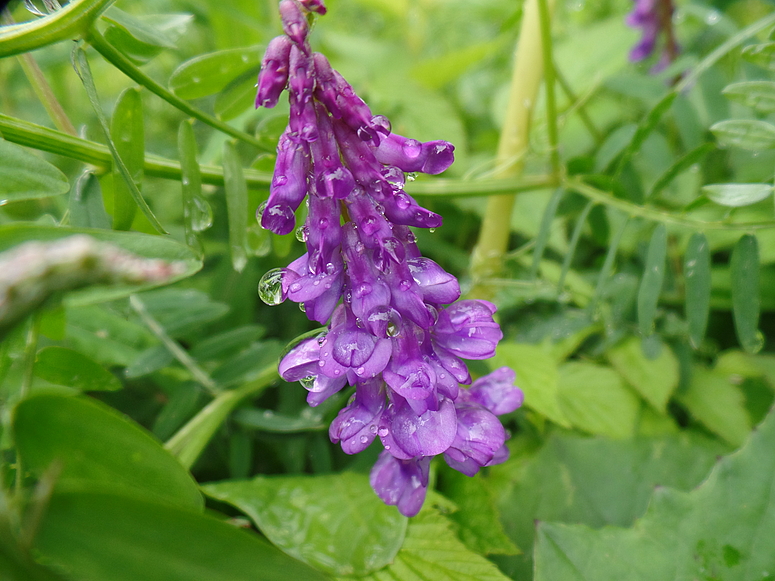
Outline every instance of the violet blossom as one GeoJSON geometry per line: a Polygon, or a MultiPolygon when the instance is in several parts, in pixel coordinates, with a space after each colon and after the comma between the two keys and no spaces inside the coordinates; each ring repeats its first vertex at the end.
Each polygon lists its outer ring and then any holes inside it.
{"type": "Polygon", "coordinates": [[[673,29],[672,22],[674,7],[672,0],[634,0],[635,5],[632,11],[626,16],[626,22],[629,26],[642,29],[642,36],[640,42],[634,46],[630,53],[630,60],[637,62],[644,60],[654,53],[660,35],[665,36],[664,46],[659,60],[652,70],[654,72],[659,72],[668,66],[678,56],[679,48],[673,29]]]}
{"type": "Polygon", "coordinates": [[[310,13],[326,14],[322,0],[281,0],[279,8],[285,34],[269,42],[258,80],[256,106],[274,107],[284,89],[289,91],[290,120],[278,143],[276,165],[267,202],[257,212],[263,227],[279,235],[296,229],[296,211],[307,198],[307,219],[296,231],[308,251],[286,267],[267,272],[259,284],[260,297],[270,305],[289,299],[302,305],[308,317],[328,326],[320,336],[301,341],[282,358],[278,371],[286,381],[300,381],[308,391],[307,403],[315,407],[350,384],[356,391],[329,428],[330,439],[349,454],[359,453],[378,439],[384,448],[369,479],[379,497],[409,517],[420,511],[428,486],[430,460],[441,454],[450,466],[468,475],[507,459],[506,432],[497,417],[522,405],[522,392],[514,384],[514,372],[505,367],[475,381],[469,389],[459,386],[473,381],[463,360],[490,358],[503,334],[494,319],[495,305],[483,300],[460,300],[459,281],[430,259],[421,256],[410,227],[431,228],[441,226],[441,216],[420,206],[404,189],[405,172],[441,173],[453,163],[454,146],[446,141],[421,142],[392,133],[388,118],[374,114],[321,53],[312,53],[308,40],[310,13]]]}

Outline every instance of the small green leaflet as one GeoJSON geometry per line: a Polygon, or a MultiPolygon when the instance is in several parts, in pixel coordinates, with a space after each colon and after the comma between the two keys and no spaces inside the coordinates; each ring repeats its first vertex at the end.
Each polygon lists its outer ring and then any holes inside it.
{"type": "Polygon", "coordinates": [[[775,82],[769,81],[745,81],[731,84],[724,88],[722,94],[731,100],[742,104],[755,110],[760,113],[768,113],[775,112],[775,82]]]}
{"type": "Polygon", "coordinates": [[[702,193],[715,203],[726,206],[733,207],[740,207],[750,205],[765,199],[773,193],[773,186],[769,184],[745,184],[731,183],[729,184],[715,184],[707,185],[702,187],[702,193]]]}
{"type": "Polygon", "coordinates": [[[732,304],[736,331],[738,339],[745,350],[750,353],[756,353],[763,347],[764,339],[758,328],[760,306],[759,283],[759,255],[758,242],[755,236],[748,234],[739,239],[732,252],[731,261],[732,304]]]}
{"type": "Polygon", "coordinates": [[[60,195],[69,192],[70,186],[67,177],[56,167],[36,155],[17,145],[11,143],[0,138],[0,197],[0,206],[10,202],[60,195]]]}
{"type": "Polygon", "coordinates": [[[685,315],[688,320],[690,341],[695,349],[699,347],[704,339],[708,321],[711,291],[711,262],[709,242],[703,233],[694,233],[690,239],[684,257],[685,311],[685,315]]]}
{"type": "Polygon", "coordinates": [[[643,275],[638,293],[637,306],[638,319],[640,331],[643,336],[652,335],[654,328],[654,321],[656,314],[658,302],[663,283],[667,248],[667,232],[664,224],[658,224],[654,230],[648,248],[643,275]]]}
{"type": "Polygon", "coordinates": [[[719,122],[710,127],[711,132],[715,135],[721,145],[729,147],[737,147],[748,150],[757,151],[775,148],[775,126],[765,121],[746,119],[731,119],[719,122]]]}

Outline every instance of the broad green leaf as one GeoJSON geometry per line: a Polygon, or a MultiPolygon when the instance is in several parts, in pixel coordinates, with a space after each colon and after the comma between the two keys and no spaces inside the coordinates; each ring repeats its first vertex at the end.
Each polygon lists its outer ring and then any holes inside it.
{"type": "Polygon", "coordinates": [[[124,376],[131,379],[146,376],[167,366],[173,363],[174,357],[165,345],[154,345],[141,353],[134,360],[125,370],[124,376]]]}
{"type": "MultiPolygon", "coordinates": [[[[163,282],[167,284],[190,276],[201,268],[202,262],[185,246],[169,238],[133,232],[113,232],[99,229],[81,228],[67,228],[43,226],[27,223],[17,223],[0,226],[0,253],[26,241],[52,241],[78,234],[86,234],[100,241],[112,244],[141,257],[179,263],[182,267],[180,273],[163,282]]],[[[71,292],[64,300],[66,305],[80,305],[125,297],[132,293],[157,286],[163,283],[149,283],[145,285],[136,286],[118,285],[110,287],[96,287],[71,292]]]]}
{"type": "Polygon", "coordinates": [[[195,99],[215,94],[223,90],[232,81],[247,71],[260,65],[263,47],[248,47],[246,48],[230,49],[202,55],[185,62],[176,69],[172,75],[169,82],[170,89],[178,96],[184,99],[195,99]]]}
{"type": "Polygon", "coordinates": [[[618,373],[647,401],[656,409],[665,414],[666,404],[679,382],[679,364],[671,349],[663,348],[658,359],[650,360],[644,356],[640,342],[637,337],[631,337],[619,345],[607,351],[606,356],[618,373]]]}
{"type": "Polygon", "coordinates": [[[512,579],[530,580],[533,570],[533,549],[536,521],[552,521],[580,523],[597,528],[607,525],[628,526],[644,513],[656,486],[670,486],[683,490],[690,490],[704,479],[718,457],[727,448],[719,442],[696,432],[685,431],[679,434],[652,438],[639,438],[624,440],[610,440],[599,437],[591,438],[570,434],[553,434],[538,452],[529,456],[516,456],[502,465],[492,467],[487,482],[494,495],[507,535],[523,549],[522,555],[493,558],[512,579]]]}
{"type": "MultiPolygon", "coordinates": [[[[455,535],[452,523],[433,508],[426,508],[409,522],[404,542],[394,560],[389,566],[368,576],[362,577],[362,581],[509,581],[493,563],[468,549],[455,535]]],[[[351,578],[338,578],[338,581],[351,581],[351,578]]]]}
{"type": "Polygon", "coordinates": [[[738,102],[761,113],[768,113],[775,112],[775,82],[769,81],[747,81],[728,85],[722,92],[727,98],[733,101],[738,102]]]}
{"type": "Polygon", "coordinates": [[[154,26],[113,6],[103,15],[103,19],[110,23],[105,32],[105,38],[125,55],[137,64],[145,63],[159,54],[165,49],[176,48],[173,40],[166,34],[154,26]]]}
{"type": "Polygon", "coordinates": [[[56,167],[36,155],[17,145],[0,138],[0,197],[0,205],[10,202],[60,195],[69,191],[70,187],[67,177],[56,167]]]}
{"type": "Polygon", "coordinates": [[[740,238],[733,249],[730,263],[731,277],[731,292],[735,327],[738,339],[745,350],[751,353],[756,353],[763,347],[764,339],[758,328],[760,305],[759,282],[759,257],[758,242],[755,236],[748,234],[740,238]]]}
{"type": "Polygon", "coordinates": [[[71,54],[71,62],[85,89],[90,103],[97,117],[106,139],[108,147],[111,153],[113,164],[137,205],[143,213],[152,227],[161,234],[167,233],[153,213],[137,187],[132,172],[123,159],[113,139],[107,119],[103,111],[85,51],[80,45],[76,44],[71,54]]]}
{"type": "Polygon", "coordinates": [[[654,230],[648,248],[643,275],[639,289],[637,303],[637,309],[639,328],[642,335],[647,336],[652,334],[654,330],[654,321],[663,283],[667,249],[667,236],[666,227],[660,223],[654,230]]]}
{"type": "Polygon", "coordinates": [[[557,188],[550,199],[545,208],[540,228],[536,237],[530,276],[532,280],[536,279],[543,254],[549,239],[551,228],[553,222],[559,205],[565,192],[564,188],[557,188]]]}
{"type": "Polygon", "coordinates": [[[279,359],[283,352],[283,345],[277,340],[267,340],[253,345],[241,353],[226,361],[212,372],[212,379],[222,386],[232,385],[253,380],[257,374],[261,374],[264,368],[273,361],[279,359]]]}
{"type": "Polygon", "coordinates": [[[511,367],[516,373],[516,382],[525,394],[525,405],[558,424],[565,427],[571,427],[570,423],[560,407],[558,396],[558,380],[557,365],[553,358],[540,347],[534,345],[505,342],[501,342],[497,348],[495,357],[490,361],[491,369],[495,369],[503,366],[511,367]]]}
{"type": "Polygon", "coordinates": [[[235,506],[247,514],[270,540],[288,554],[330,574],[363,576],[382,568],[392,562],[402,545],[406,529],[407,519],[399,514],[395,508],[385,505],[373,492],[365,475],[350,473],[316,476],[259,477],[252,480],[228,481],[204,485],[203,489],[207,495],[235,506]]]}
{"type": "Polygon", "coordinates": [[[227,355],[231,355],[240,351],[256,340],[263,336],[266,331],[263,327],[256,325],[247,325],[245,326],[237,327],[207,338],[196,344],[190,351],[191,356],[200,361],[208,361],[217,359],[227,355]]]}
{"type": "Polygon", "coordinates": [[[471,478],[455,470],[444,467],[437,485],[440,492],[446,497],[453,501],[458,509],[447,517],[458,526],[458,535],[469,549],[480,554],[517,555],[520,551],[505,533],[491,494],[485,485],[483,477],[471,478]]]}
{"type": "Polygon", "coordinates": [[[756,44],[744,48],[742,52],[742,57],[752,63],[770,70],[775,70],[775,42],[769,42],[771,43],[756,44]]]}
{"type": "Polygon", "coordinates": [[[150,315],[160,324],[170,336],[179,337],[195,331],[201,330],[204,325],[220,318],[228,313],[230,307],[223,303],[212,301],[206,293],[193,289],[166,288],[142,294],[141,298],[150,315]]]}
{"type": "Polygon", "coordinates": [[[299,416],[293,416],[277,413],[269,409],[262,410],[255,408],[242,408],[233,414],[233,420],[243,428],[276,433],[291,433],[327,430],[327,425],[320,414],[304,413],[311,410],[307,409],[299,416]]]}
{"type": "Polygon", "coordinates": [[[720,144],[727,147],[731,146],[754,151],[770,149],[775,148],[775,126],[765,121],[745,119],[723,120],[710,127],[720,144]]]}
{"type": "Polygon", "coordinates": [[[711,262],[709,242],[703,233],[694,233],[689,241],[684,258],[685,304],[685,313],[689,326],[689,337],[694,348],[699,348],[705,336],[708,321],[711,291],[711,262]]]}
{"type": "Polygon", "coordinates": [[[192,121],[187,120],[180,123],[178,135],[178,148],[181,165],[181,180],[185,237],[188,245],[202,254],[203,250],[198,234],[203,229],[195,227],[194,221],[199,214],[199,210],[197,200],[203,200],[202,193],[201,171],[197,159],[197,146],[192,121]]]}
{"type": "Polygon", "coordinates": [[[768,381],[773,389],[775,389],[775,355],[755,354],[751,354],[736,350],[732,350],[721,353],[717,359],[714,371],[721,373],[732,374],[748,378],[765,377],[768,381]]]}
{"type": "Polygon", "coordinates": [[[593,434],[605,435],[614,438],[625,438],[633,434],[640,406],[639,398],[624,385],[622,379],[613,369],[586,362],[569,362],[559,367],[558,388],[558,400],[563,414],[575,427],[593,434]]]}
{"type": "Polygon", "coordinates": [[[34,374],[51,383],[74,388],[83,391],[114,391],[122,388],[120,381],[110,372],[87,356],[74,350],[62,347],[50,346],[42,349],[38,352],[34,368],[34,374]]]}
{"type": "Polygon", "coordinates": [[[232,265],[235,271],[242,272],[247,262],[248,195],[246,183],[240,158],[237,153],[235,143],[227,140],[224,144],[223,155],[223,167],[229,228],[229,243],[232,265]]]}
{"type": "Polygon", "coordinates": [[[679,175],[701,161],[703,157],[715,148],[712,143],[703,143],[676,160],[657,180],[652,187],[649,196],[654,196],[663,190],[679,175]]]}
{"type": "Polygon", "coordinates": [[[671,107],[678,93],[672,91],[663,96],[656,105],[655,104],[639,124],[636,130],[627,146],[623,151],[617,162],[615,173],[620,174],[629,160],[639,151],[648,137],[656,128],[662,117],[671,107]]]}
{"type": "Polygon", "coordinates": [[[629,529],[607,527],[596,531],[582,525],[542,523],[538,526],[536,556],[536,581],[554,581],[560,579],[570,581],[639,581],[713,579],[732,581],[767,580],[775,567],[775,556],[771,541],[775,536],[775,500],[771,492],[775,484],[775,417],[771,413],[740,452],[722,459],[704,483],[691,492],[680,492],[667,488],[657,489],[645,516],[629,529]]]}
{"type": "Polygon", "coordinates": [[[216,97],[213,108],[215,113],[218,118],[224,121],[232,120],[254,105],[256,89],[256,79],[261,67],[256,66],[255,68],[247,70],[228,84],[216,97]]]}
{"type": "MultiPolygon", "coordinates": [[[[120,95],[111,119],[111,136],[115,144],[116,150],[126,166],[138,190],[141,190],[144,172],[144,158],[145,152],[143,110],[139,89],[129,88],[120,95]]],[[[137,208],[137,204],[118,167],[114,165],[113,172],[113,228],[117,230],[129,230],[133,223],[137,208]]]]}
{"type": "Polygon", "coordinates": [[[745,406],[743,394],[738,387],[732,384],[727,376],[695,366],[692,373],[692,378],[688,389],[678,394],[677,398],[697,420],[710,430],[734,446],[741,445],[751,430],[751,421],[745,406]]]}
{"type": "Polygon", "coordinates": [[[99,179],[94,175],[93,171],[87,169],[79,176],[71,193],[69,202],[70,224],[75,227],[111,229],[111,221],[105,210],[99,179]]]}
{"type": "Polygon", "coordinates": [[[105,404],[85,398],[42,394],[25,399],[15,409],[13,425],[15,441],[25,469],[38,477],[55,462],[62,463],[58,483],[87,483],[109,487],[113,490],[144,495],[148,498],[189,509],[200,510],[204,504],[195,482],[185,469],[145,430],[105,404]]]}
{"type": "Polygon", "coordinates": [[[728,184],[715,184],[707,185],[702,187],[702,193],[714,202],[724,206],[737,207],[750,205],[758,202],[772,195],[773,190],[773,186],[769,184],[746,184],[730,183],[728,184]]]}
{"type": "Polygon", "coordinates": [[[68,578],[89,581],[284,581],[291,579],[310,581],[326,581],[322,574],[285,555],[259,537],[213,517],[174,507],[154,503],[146,499],[121,496],[113,493],[85,490],[55,493],[46,511],[35,540],[35,548],[41,560],[68,574],[68,578]]]}

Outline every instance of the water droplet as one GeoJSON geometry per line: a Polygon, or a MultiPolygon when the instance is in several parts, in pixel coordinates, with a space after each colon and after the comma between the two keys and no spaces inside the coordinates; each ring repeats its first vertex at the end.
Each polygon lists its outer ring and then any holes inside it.
{"type": "Polygon", "coordinates": [[[305,377],[300,380],[299,381],[304,388],[308,390],[310,390],[313,386],[316,379],[316,375],[312,375],[305,377]]]}
{"type": "Polygon", "coordinates": [[[429,233],[434,233],[436,230],[436,228],[429,228],[429,233]]]}
{"type": "Polygon", "coordinates": [[[718,23],[721,19],[721,14],[716,10],[711,10],[707,15],[705,19],[706,24],[710,25],[714,25],[718,23]]]}
{"type": "Polygon", "coordinates": [[[422,143],[414,139],[408,139],[402,147],[402,151],[406,157],[413,159],[419,156],[422,151],[422,143]]]}
{"type": "Polygon", "coordinates": [[[337,376],[339,376],[341,374],[341,370],[337,369],[334,370],[334,375],[337,376]]]}
{"type": "Polygon", "coordinates": [[[410,172],[406,174],[406,177],[407,181],[411,182],[415,181],[418,175],[418,173],[416,172],[410,172]]]}
{"type": "Polygon", "coordinates": [[[295,234],[296,238],[299,242],[303,242],[303,243],[307,241],[309,237],[309,228],[306,226],[302,226],[296,229],[295,234]]]}
{"type": "Polygon", "coordinates": [[[395,323],[393,321],[389,321],[386,328],[386,334],[390,337],[394,337],[398,335],[400,331],[399,326],[395,323]]]}
{"type": "Polygon", "coordinates": [[[274,416],[274,412],[271,410],[266,410],[263,412],[263,416],[269,418],[273,417],[274,416]]]}
{"type": "Polygon", "coordinates": [[[390,134],[392,129],[391,124],[389,120],[386,116],[382,115],[377,115],[372,117],[371,122],[372,126],[378,131],[382,132],[386,135],[390,134]]]}
{"type": "Polygon", "coordinates": [[[267,202],[266,200],[261,203],[257,209],[256,214],[257,221],[260,222],[268,204],[268,200],[267,202]]]}
{"type": "Polygon", "coordinates": [[[300,311],[304,313],[306,313],[306,308],[305,303],[299,303],[298,306],[300,311]]]}
{"type": "Polygon", "coordinates": [[[410,289],[412,285],[411,281],[407,279],[400,281],[399,286],[400,290],[405,291],[406,291],[410,289]]]}
{"type": "Polygon", "coordinates": [[[193,83],[197,83],[201,82],[201,78],[195,76],[191,79],[193,83]]]}
{"type": "Polygon", "coordinates": [[[258,294],[262,301],[268,305],[272,306],[277,305],[283,302],[285,297],[283,296],[282,281],[284,274],[284,269],[280,268],[275,268],[265,273],[260,280],[258,286],[258,294]]]}
{"type": "Polygon", "coordinates": [[[361,435],[359,439],[362,444],[366,444],[369,440],[368,436],[366,435],[361,435]]]}
{"type": "Polygon", "coordinates": [[[373,424],[371,426],[370,424],[369,430],[372,434],[376,434],[377,432],[377,426],[373,424]]]}
{"type": "Polygon", "coordinates": [[[365,373],[365,369],[364,367],[360,367],[356,369],[356,374],[358,375],[362,375],[365,373]]]}
{"type": "Polygon", "coordinates": [[[202,195],[194,195],[191,199],[188,209],[189,209],[188,215],[191,227],[196,232],[201,232],[211,227],[213,222],[213,212],[207,200],[202,195]]]}
{"type": "Polygon", "coordinates": [[[335,265],[330,262],[325,265],[325,270],[326,274],[330,275],[334,273],[336,269],[335,265]]]}
{"type": "Polygon", "coordinates": [[[389,430],[388,429],[383,427],[378,430],[378,435],[381,437],[385,437],[389,434],[389,430]]]}

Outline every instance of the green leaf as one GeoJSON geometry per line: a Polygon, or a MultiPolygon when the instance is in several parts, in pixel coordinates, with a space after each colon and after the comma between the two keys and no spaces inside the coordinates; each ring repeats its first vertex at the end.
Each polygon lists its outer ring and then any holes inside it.
{"type": "Polygon", "coordinates": [[[325,581],[325,577],[318,572],[286,556],[257,536],[215,518],[174,507],[110,493],[84,490],[54,494],[35,540],[35,548],[43,561],[68,574],[68,578],[84,581],[265,581],[286,581],[290,579],[309,581],[325,581]]]}
{"type": "Polygon", "coordinates": [[[85,52],[79,45],[75,45],[71,57],[72,64],[84,86],[91,105],[97,117],[105,135],[108,147],[113,159],[113,165],[117,167],[119,173],[136,203],[156,231],[163,234],[167,233],[161,225],[142,196],[135,183],[132,173],[122,158],[111,135],[107,120],[101,106],[92,75],[85,52]]]}
{"type": "Polygon", "coordinates": [[[0,138],[0,197],[0,205],[10,202],[60,195],[69,191],[70,187],[67,177],[57,168],[51,164],[21,147],[0,138]]]}
{"type": "MultiPolygon", "coordinates": [[[[111,119],[111,137],[118,155],[123,161],[138,191],[141,191],[144,172],[144,160],[145,152],[143,111],[140,90],[135,88],[129,88],[122,92],[118,100],[111,119]]],[[[130,230],[138,207],[130,188],[123,179],[122,171],[114,163],[113,172],[113,228],[117,230],[130,230]]]]}
{"type": "Polygon", "coordinates": [[[248,194],[241,161],[237,153],[235,143],[227,140],[224,144],[223,155],[223,165],[225,188],[229,227],[229,243],[232,265],[235,271],[242,272],[247,262],[248,194]]]}
{"type": "Polygon", "coordinates": [[[535,280],[538,274],[540,264],[547,244],[549,240],[551,229],[559,204],[562,199],[565,192],[564,188],[557,188],[547,204],[541,221],[541,225],[538,233],[536,237],[530,276],[531,280],[535,280]]]}
{"type": "Polygon", "coordinates": [[[301,416],[291,416],[277,413],[267,409],[263,410],[255,408],[243,408],[234,413],[233,420],[243,428],[276,433],[291,433],[327,430],[327,425],[320,414],[302,412],[301,416]]]}
{"type": "Polygon", "coordinates": [[[201,329],[205,324],[216,320],[226,315],[229,311],[229,306],[223,303],[212,301],[206,293],[193,289],[166,288],[142,294],[141,298],[150,315],[159,323],[170,336],[179,337],[201,329]]]}
{"type": "Polygon", "coordinates": [[[506,534],[499,519],[499,514],[495,506],[493,497],[485,485],[483,476],[472,478],[445,466],[442,470],[438,488],[443,495],[453,501],[458,509],[447,517],[457,525],[459,537],[471,551],[481,554],[517,555],[520,551],[506,534]]]}
{"type": "Polygon", "coordinates": [[[742,52],[742,57],[752,63],[770,70],[775,70],[775,43],[771,42],[770,43],[756,44],[745,47],[742,52]]]}
{"type": "Polygon", "coordinates": [[[247,70],[228,84],[216,97],[213,108],[215,113],[218,118],[224,121],[232,120],[254,105],[256,89],[256,79],[261,67],[256,66],[255,68],[247,70]]]}
{"type": "Polygon", "coordinates": [[[759,257],[758,242],[755,236],[748,234],[740,238],[733,249],[730,263],[731,277],[731,289],[733,310],[736,333],[742,347],[750,353],[756,353],[763,347],[764,339],[758,328],[760,305],[759,282],[759,257]]]}
{"type": "Polygon", "coordinates": [[[754,151],[769,149],[775,148],[775,126],[765,121],[745,119],[733,119],[719,122],[710,127],[711,132],[715,135],[720,144],[727,147],[732,146],[754,151]]]}
{"type": "Polygon", "coordinates": [[[203,502],[195,482],[185,469],[146,431],[105,404],[84,398],[45,394],[28,397],[15,408],[13,426],[15,441],[25,469],[38,477],[55,462],[62,463],[58,484],[75,483],[88,483],[109,487],[113,490],[143,494],[148,498],[188,509],[201,510],[203,502]]]}
{"type": "Polygon", "coordinates": [[[599,149],[596,155],[595,164],[595,172],[602,172],[611,166],[619,155],[626,149],[636,135],[638,127],[634,124],[626,124],[616,129],[608,136],[599,149]]]}
{"type": "Polygon", "coordinates": [[[556,362],[540,347],[533,345],[502,342],[497,347],[496,354],[490,363],[491,369],[495,369],[503,366],[511,367],[516,373],[516,382],[524,393],[526,406],[540,413],[561,426],[570,427],[570,423],[560,407],[558,396],[558,375],[556,362]]]}
{"type": "Polygon", "coordinates": [[[679,175],[701,161],[707,154],[715,148],[714,144],[710,143],[703,143],[676,160],[657,180],[652,187],[649,197],[655,196],[664,189],[679,175]]]}
{"type": "Polygon", "coordinates": [[[504,464],[492,467],[488,479],[489,488],[494,492],[507,535],[523,549],[523,554],[512,557],[494,557],[501,569],[514,579],[531,579],[533,571],[533,549],[536,521],[554,521],[578,523],[597,528],[607,525],[628,526],[644,513],[656,486],[669,486],[689,491],[703,480],[719,455],[728,449],[716,440],[695,432],[685,431],[679,434],[653,438],[639,438],[624,440],[581,437],[574,434],[553,434],[538,452],[529,456],[515,456],[504,464]]]}
{"type": "Polygon", "coordinates": [[[134,62],[138,64],[147,62],[159,54],[165,49],[175,48],[175,44],[169,36],[154,26],[113,6],[101,17],[110,23],[104,34],[105,38],[115,47],[134,62]]]}
{"type": "Polygon", "coordinates": [[[677,395],[678,399],[689,411],[693,416],[710,430],[734,446],[741,445],[751,430],[751,421],[746,409],[743,395],[739,388],[732,384],[727,376],[698,367],[694,367],[691,381],[687,390],[677,395]]]}
{"type": "Polygon", "coordinates": [[[62,347],[50,346],[42,349],[38,352],[34,368],[34,374],[51,383],[74,388],[83,391],[113,391],[121,389],[122,385],[115,376],[90,358],[74,350],[62,347]]]}
{"type": "MultiPolygon", "coordinates": [[[[169,262],[179,262],[186,268],[163,283],[166,284],[188,277],[197,272],[202,267],[202,261],[193,255],[187,247],[169,238],[133,232],[114,232],[97,229],[52,227],[26,223],[17,223],[0,226],[0,253],[26,241],[52,241],[78,234],[86,234],[100,241],[113,244],[129,252],[145,258],[163,260],[169,262]]],[[[149,283],[135,286],[119,285],[108,287],[103,286],[74,291],[68,294],[64,301],[66,305],[81,305],[125,297],[134,292],[157,286],[162,283],[149,283]]]]}
{"type": "Polygon", "coordinates": [[[614,170],[615,174],[620,174],[629,160],[638,152],[647,138],[656,128],[662,117],[671,107],[678,94],[676,91],[671,91],[664,95],[659,101],[648,113],[638,125],[636,130],[627,146],[623,151],[617,162],[616,166],[614,170]]]}
{"type": "Polygon", "coordinates": [[[194,99],[209,96],[220,92],[233,80],[250,70],[260,65],[264,47],[252,47],[224,50],[198,56],[180,65],[173,73],[169,82],[170,89],[178,96],[184,99],[194,99]]]}
{"type": "Polygon", "coordinates": [[[740,452],[722,459],[705,482],[688,494],[667,488],[657,489],[645,516],[629,529],[605,528],[593,531],[585,526],[544,523],[538,525],[535,581],[577,580],[602,581],[651,581],[670,579],[721,579],[725,581],[766,580],[775,568],[775,556],[770,541],[775,535],[775,508],[772,490],[775,485],[775,417],[771,413],[740,452]]]}
{"type": "Polygon", "coordinates": [[[722,92],[727,98],[751,108],[760,113],[768,113],[775,112],[775,82],[769,81],[747,81],[728,85],[722,92]]]}
{"type": "Polygon", "coordinates": [[[260,477],[247,481],[228,481],[205,485],[203,489],[207,495],[235,506],[247,514],[273,543],[287,553],[329,574],[364,576],[381,568],[392,562],[402,544],[406,530],[407,519],[399,514],[395,508],[385,505],[373,492],[365,475],[350,473],[311,477],[260,477]]]}
{"type": "Polygon", "coordinates": [[[448,52],[444,55],[420,61],[412,67],[409,73],[412,78],[431,90],[441,89],[445,85],[463,75],[467,69],[490,54],[492,54],[503,45],[502,38],[478,43],[462,48],[457,48],[448,52]]]}
{"type": "Polygon", "coordinates": [[[731,183],[727,184],[715,184],[707,185],[702,187],[702,193],[714,202],[724,206],[735,207],[747,206],[763,200],[772,194],[774,188],[769,184],[748,184],[731,183]]]}
{"type": "Polygon", "coordinates": [[[201,171],[197,159],[197,146],[192,121],[187,120],[180,123],[178,135],[178,147],[181,165],[181,176],[185,238],[188,245],[202,254],[203,250],[198,235],[199,229],[194,227],[193,222],[198,213],[196,200],[202,199],[202,192],[201,171]]]}
{"type": "Polygon", "coordinates": [[[268,365],[280,358],[283,353],[283,345],[275,340],[267,340],[253,345],[241,353],[226,361],[212,372],[212,377],[219,385],[226,386],[250,381],[268,365]]]}
{"type": "Polygon", "coordinates": [[[660,412],[665,413],[667,401],[678,385],[679,379],[679,364],[671,349],[663,348],[658,358],[654,360],[649,360],[644,356],[639,339],[635,337],[630,337],[621,344],[606,352],[606,356],[616,371],[647,401],[660,412]]]}
{"type": "Polygon", "coordinates": [[[703,233],[696,233],[690,238],[684,259],[685,295],[685,312],[689,326],[689,334],[690,340],[695,349],[701,345],[704,338],[707,327],[709,313],[711,290],[711,262],[709,242],[703,233]]]}
{"type": "Polygon", "coordinates": [[[130,379],[146,376],[173,363],[174,357],[165,345],[156,345],[145,350],[125,369],[124,376],[130,379]]]}
{"type": "Polygon", "coordinates": [[[216,335],[211,336],[198,343],[191,349],[190,353],[193,358],[202,361],[208,361],[218,359],[224,356],[236,353],[243,349],[253,342],[260,338],[266,332],[265,328],[257,325],[247,325],[245,326],[237,327],[216,335]]]}
{"type": "MultiPolygon", "coordinates": [[[[417,516],[412,518],[406,532],[406,538],[393,563],[387,567],[368,576],[362,577],[362,581],[418,581],[422,580],[445,581],[508,581],[493,563],[466,548],[464,544],[456,538],[451,522],[432,508],[425,508],[417,516]]],[[[340,581],[346,581],[343,577],[340,581]]]]}
{"type": "Polygon", "coordinates": [[[69,199],[70,224],[75,227],[111,229],[111,221],[105,210],[99,179],[94,175],[93,171],[87,169],[78,178],[69,199]]]}
{"type": "Polygon", "coordinates": [[[652,335],[654,328],[654,321],[663,283],[667,248],[667,234],[665,224],[659,223],[654,230],[649,245],[644,268],[644,272],[639,289],[637,303],[638,322],[640,331],[643,336],[652,335]]]}
{"type": "Polygon", "coordinates": [[[605,435],[614,438],[625,438],[631,436],[634,432],[640,406],[639,398],[625,387],[621,378],[613,369],[586,362],[569,362],[559,367],[558,396],[560,407],[564,415],[575,427],[594,434],[605,435]]]}

